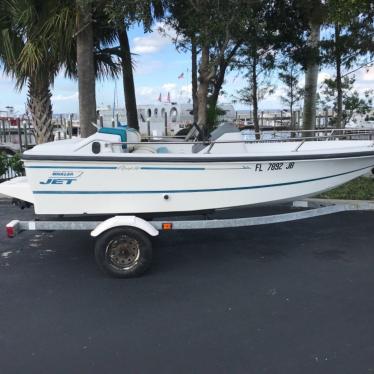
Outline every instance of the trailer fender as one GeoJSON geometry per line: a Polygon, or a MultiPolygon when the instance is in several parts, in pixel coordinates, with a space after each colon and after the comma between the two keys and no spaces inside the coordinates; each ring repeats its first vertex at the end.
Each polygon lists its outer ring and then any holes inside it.
{"type": "Polygon", "coordinates": [[[150,223],[138,217],[134,216],[115,216],[100,223],[90,234],[93,237],[97,237],[108,230],[117,227],[123,226],[134,227],[143,231],[151,236],[157,236],[159,233],[150,223]]]}

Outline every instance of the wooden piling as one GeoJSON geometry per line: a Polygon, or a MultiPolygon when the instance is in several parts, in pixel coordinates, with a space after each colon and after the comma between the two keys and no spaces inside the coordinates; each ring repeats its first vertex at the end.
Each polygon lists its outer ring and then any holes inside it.
{"type": "Polygon", "coordinates": [[[167,120],[167,114],[165,110],[164,117],[164,125],[165,131],[164,129],[165,133],[165,136],[168,136],[167,120]]]}
{"type": "Polygon", "coordinates": [[[150,118],[148,118],[147,121],[147,132],[149,138],[151,135],[150,122],[150,118]]]}
{"type": "Polygon", "coordinates": [[[3,118],[2,123],[3,135],[4,143],[6,143],[6,132],[5,125],[5,121],[3,118]]]}
{"type": "Polygon", "coordinates": [[[73,123],[72,125],[73,118],[73,114],[70,114],[69,119],[69,124],[68,122],[69,130],[68,128],[69,138],[72,139],[73,131],[73,123]]]}
{"type": "Polygon", "coordinates": [[[21,121],[19,117],[18,117],[16,122],[17,122],[18,139],[19,143],[20,152],[22,153],[23,151],[22,139],[21,128],[21,123],[20,123],[21,121]]]}
{"type": "Polygon", "coordinates": [[[23,121],[23,125],[24,139],[25,143],[24,141],[25,148],[27,151],[28,147],[27,130],[27,123],[24,119],[23,121]]]}

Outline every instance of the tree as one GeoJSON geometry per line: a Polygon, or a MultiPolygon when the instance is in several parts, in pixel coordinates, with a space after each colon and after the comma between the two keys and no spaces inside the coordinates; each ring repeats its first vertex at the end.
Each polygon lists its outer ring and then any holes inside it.
{"type": "Polygon", "coordinates": [[[136,100],[134,80],[133,75],[133,64],[132,59],[126,26],[122,22],[122,25],[118,25],[117,29],[120,49],[120,55],[122,71],[124,92],[127,122],[129,126],[139,131],[139,126],[136,100]]]}
{"type": "Polygon", "coordinates": [[[345,111],[343,118],[344,122],[347,123],[352,119],[354,113],[364,115],[370,113],[373,107],[373,90],[368,90],[364,92],[363,98],[356,90],[352,92],[343,98],[343,106],[345,111]]]}
{"type": "Polygon", "coordinates": [[[92,15],[92,0],[77,0],[76,4],[77,18],[76,44],[77,48],[77,65],[78,81],[79,103],[79,116],[81,135],[83,137],[87,137],[94,133],[96,130],[92,123],[97,123],[96,104],[95,77],[94,58],[94,43],[92,15]]]}
{"type": "Polygon", "coordinates": [[[218,57],[214,75],[211,81],[210,86],[210,94],[208,98],[208,102],[213,111],[217,106],[218,99],[222,89],[224,82],[227,70],[234,62],[234,58],[243,42],[241,38],[240,39],[231,41],[226,47],[223,51],[223,53],[218,53],[218,50],[221,50],[222,46],[222,41],[218,41],[216,47],[217,51],[216,53],[218,57]]]}
{"type": "MultiPolygon", "coordinates": [[[[355,77],[350,77],[346,76],[341,80],[340,88],[342,97],[341,103],[342,107],[341,124],[343,127],[351,120],[354,113],[363,115],[369,113],[372,108],[373,100],[373,90],[366,90],[361,96],[357,91],[353,89],[355,81],[355,77]]],[[[332,109],[336,112],[338,108],[338,88],[336,79],[325,79],[322,87],[323,89],[321,93],[322,98],[321,103],[325,109],[332,109]]],[[[333,119],[331,124],[335,126],[338,119],[337,117],[333,119]]]]}
{"type": "Polygon", "coordinates": [[[253,121],[256,137],[258,140],[260,137],[260,132],[258,110],[258,106],[259,102],[263,100],[266,96],[273,95],[275,88],[267,78],[267,75],[263,76],[261,80],[259,80],[259,76],[256,72],[256,79],[250,72],[247,74],[248,80],[248,85],[242,89],[238,90],[237,95],[238,93],[237,99],[238,98],[240,102],[247,104],[251,106],[253,111],[253,121]]]}
{"type": "Polygon", "coordinates": [[[309,28],[308,35],[306,43],[304,64],[305,74],[304,99],[303,112],[303,129],[308,130],[315,129],[317,97],[317,87],[319,67],[319,53],[320,31],[324,15],[324,4],[319,0],[306,0],[303,5],[304,14],[307,19],[309,28]]]}
{"type": "Polygon", "coordinates": [[[328,3],[328,26],[331,30],[321,42],[324,63],[334,66],[335,70],[336,101],[336,127],[341,128],[343,124],[343,102],[344,78],[343,69],[350,69],[364,57],[374,53],[374,47],[372,41],[374,30],[373,20],[374,10],[369,1],[365,0],[354,0],[346,1],[330,0],[328,3]]]}
{"type": "Polygon", "coordinates": [[[38,143],[48,141],[52,134],[52,110],[50,86],[61,66],[61,54],[58,46],[67,44],[66,34],[61,35],[51,34],[45,37],[44,29],[46,21],[58,11],[57,4],[51,1],[32,0],[27,2],[20,0],[3,0],[0,4],[0,57],[5,73],[16,79],[16,88],[21,89],[26,83],[28,88],[27,97],[27,103],[36,137],[38,143]]]}
{"type": "Polygon", "coordinates": [[[115,30],[119,45],[105,48],[105,52],[111,53],[117,56],[120,60],[122,71],[127,123],[131,127],[139,130],[138,116],[137,109],[133,71],[134,66],[128,36],[128,30],[131,25],[138,23],[143,23],[145,32],[150,32],[152,24],[163,15],[164,10],[162,0],[111,0],[106,2],[105,11],[110,20],[110,24],[115,30]]]}
{"type": "MultiPolygon", "coordinates": [[[[64,68],[67,76],[77,77],[76,16],[76,9],[74,0],[47,1],[35,0],[26,1],[20,0],[5,0],[0,3],[0,58],[5,72],[16,79],[16,87],[21,88],[27,84],[28,108],[38,144],[50,140],[53,131],[51,95],[50,88],[58,72],[64,68]]],[[[117,75],[118,67],[108,54],[97,53],[97,44],[103,42],[111,42],[111,31],[105,28],[98,27],[99,32],[94,33],[95,48],[94,61],[94,69],[96,76],[117,75]]],[[[103,21],[97,16],[96,21],[103,21]]]]}
{"type": "Polygon", "coordinates": [[[300,70],[297,64],[290,58],[286,57],[278,66],[279,70],[278,76],[281,82],[283,82],[285,90],[284,96],[281,96],[281,100],[288,108],[290,114],[291,122],[291,129],[295,129],[294,113],[294,109],[296,104],[302,99],[303,91],[299,86],[299,80],[300,70]]]}
{"type": "MultiPolygon", "coordinates": [[[[186,39],[191,40],[191,36],[195,36],[195,41],[200,51],[200,58],[198,70],[197,100],[198,104],[198,119],[197,124],[207,132],[208,120],[207,112],[208,102],[209,87],[214,86],[213,82],[216,81],[215,95],[217,98],[224,79],[226,68],[224,65],[220,76],[215,80],[220,69],[220,64],[226,57],[226,53],[232,48],[234,41],[238,39],[238,26],[243,15],[243,6],[253,1],[238,0],[230,0],[222,2],[218,2],[214,0],[180,0],[178,1],[169,1],[167,5],[169,14],[168,23],[176,30],[177,34],[186,39]]],[[[216,101],[213,95],[212,102],[213,106],[216,101]]]]}
{"type": "Polygon", "coordinates": [[[110,77],[114,78],[118,76],[119,66],[110,53],[104,50],[106,46],[111,45],[115,39],[115,33],[109,24],[109,20],[103,8],[94,0],[60,0],[56,13],[48,19],[43,35],[46,39],[49,34],[55,35],[60,42],[59,35],[66,35],[67,42],[59,44],[56,48],[60,53],[60,60],[67,76],[78,79],[79,109],[81,136],[86,137],[92,134],[96,131],[92,123],[97,123],[96,102],[96,78],[110,77]],[[65,22],[58,22],[61,18],[65,22]]]}
{"type": "Polygon", "coordinates": [[[8,158],[5,153],[1,152],[0,153],[0,177],[4,175],[7,172],[8,168],[8,158]]]}
{"type": "Polygon", "coordinates": [[[184,36],[178,35],[174,38],[174,42],[177,50],[185,53],[190,51],[191,55],[191,95],[193,108],[192,112],[193,116],[193,122],[197,124],[198,118],[198,102],[197,98],[198,80],[198,56],[199,52],[195,33],[188,36],[184,36]]]}
{"type": "Polygon", "coordinates": [[[320,35],[320,24],[316,22],[311,21],[310,26],[310,33],[308,39],[307,44],[311,51],[312,56],[306,66],[305,77],[304,99],[303,112],[303,130],[309,130],[314,129],[315,125],[316,115],[317,91],[318,74],[319,70],[319,65],[316,61],[318,56],[318,46],[320,35]]]}
{"type": "Polygon", "coordinates": [[[274,69],[277,56],[280,53],[290,56],[298,62],[303,54],[300,51],[303,45],[303,37],[306,29],[304,15],[300,10],[298,6],[299,0],[265,0],[252,3],[246,3],[242,9],[243,14],[239,19],[237,28],[243,43],[236,54],[234,67],[244,71],[244,76],[249,80],[249,86],[239,92],[239,96],[253,107],[254,126],[257,134],[259,133],[258,102],[264,97],[273,92],[273,88],[270,82],[270,77],[274,69]]]}
{"type": "Polygon", "coordinates": [[[273,22],[273,17],[266,12],[271,3],[264,1],[252,6],[246,10],[246,16],[243,26],[243,35],[244,43],[240,49],[236,63],[236,67],[246,71],[245,76],[248,80],[248,87],[243,90],[239,91],[240,98],[253,106],[253,120],[256,137],[260,138],[260,132],[258,110],[258,102],[267,95],[272,94],[274,90],[269,79],[271,72],[274,68],[276,51],[275,45],[277,41],[277,24],[273,22]]]}
{"type": "Polygon", "coordinates": [[[326,1],[318,0],[303,0],[294,4],[298,10],[300,19],[304,19],[308,24],[308,28],[304,29],[308,32],[306,46],[298,49],[304,56],[300,60],[305,71],[305,86],[303,120],[303,128],[307,130],[314,128],[315,124],[318,73],[320,64],[328,62],[336,67],[337,93],[337,108],[338,114],[337,125],[341,127],[342,113],[342,69],[345,64],[350,65],[361,53],[366,54],[369,50],[373,51],[372,35],[373,25],[373,9],[371,0],[330,0],[326,1]],[[332,36],[327,40],[320,41],[320,31],[323,26],[333,26],[326,34],[332,36]],[[321,55],[320,46],[326,48],[325,55],[321,55]]]}
{"type": "Polygon", "coordinates": [[[102,7],[97,6],[95,0],[60,0],[54,13],[47,19],[40,36],[48,41],[48,35],[54,35],[57,41],[55,48],[61,68],[65,69],[65,75],[74,79],[78,77],[79,104],[81,136],[86,137],[95,132],[95,128],[92,124],[97,122],[96,105],[96,78],[117,77],[119,66],[110,53],[103,51],[103,47],[112,44],[115,38],[115,33],[109,25],[109,21],[102,7]]]}
{"type": "Polygon", "coordinates": [[[192,92],[193,114],[193,122],[197,124],[198,118],[198,109],[197,90],[198,86],[197,73],[197,57],[198,53],[196,39],[194,35],[191,39],[191,72],[192,92]]]}

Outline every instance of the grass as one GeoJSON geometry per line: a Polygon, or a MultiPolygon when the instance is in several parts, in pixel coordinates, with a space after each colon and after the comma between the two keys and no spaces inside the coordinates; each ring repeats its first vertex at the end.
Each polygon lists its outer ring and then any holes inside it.
{"type": "Polygon", "coordinates": [[[360,177],[341,186],[337,188],[324,193],[317,197],[323,198],[336,199],[359,200],[374,200],[374,179],[372,178],[360,177]]]}

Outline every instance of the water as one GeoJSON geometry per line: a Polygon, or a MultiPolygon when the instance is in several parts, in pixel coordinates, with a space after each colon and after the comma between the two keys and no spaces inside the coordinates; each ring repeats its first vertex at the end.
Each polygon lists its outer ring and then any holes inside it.
{"type": "MultiPolygon", "coordinates": [[[[291,138],[291,132],[286,131],[282,132],[274,131],[263,131],[265,132],[261,132],[261,140],[287,140],[287,139],[291,138]]],[[[255,133],[255,131],[250,129],[246,129],[241,131],[241,134],[244,135],[244,140],[253,141],[251,140],[256,140],[255,133]]]]}

